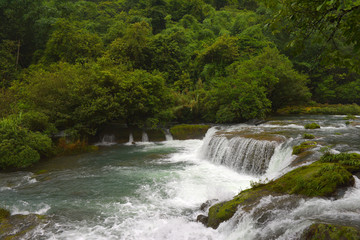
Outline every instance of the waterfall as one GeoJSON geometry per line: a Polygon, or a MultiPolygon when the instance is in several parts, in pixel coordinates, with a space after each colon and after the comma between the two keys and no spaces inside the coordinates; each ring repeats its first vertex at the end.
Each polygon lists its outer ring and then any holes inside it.
{"type": "Polygon", "coordinates": [[[239,172],[241,172],[259,175],[265,173],[269,165],[270,160],[274,153],[275,149],[279,144],[275,141],[258,140],[250,138],[246,138],[238,136],[233,137],[230,139],[223,135],[215,134],[216,129],[210,129],[204,140],[204,144],[202,150],[202,155],[207,159],[214,163],[224,165],[233,169],[239,172]]]}
{"type": "Polygon", "coordinates": [[[129,139],[128,143],[131,144],[134,142],[133,134],[131,132],[129,135],[129,139]]]}
{"type": "Polygon", "coordinates": [[[142,142],[149,142],[149,139],[147,133],[144,131],[143,130],[142,137],[142,142]]]}
{"type": "Polygon", "coordinates": [[[115,137],[113,134],[109,135],[105,134],[101,139],[102,140],[98,143],[94,145],[98,145],[103,146],[108,146],[116,144],[115,137]]]}
{"type": "Polygon", "coordinates": [[[170,132],[169,129],[166,129],[164,130],[165,134],[166,141],[172,141],[173,139],[173,137],[170,132]]]}

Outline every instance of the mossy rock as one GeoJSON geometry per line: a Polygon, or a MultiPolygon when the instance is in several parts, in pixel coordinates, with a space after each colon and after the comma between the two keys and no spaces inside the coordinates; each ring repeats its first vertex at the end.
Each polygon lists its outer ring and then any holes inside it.
{"type": "Polygon", "coordinates": [[[31,231],[35,229],[39,224],[46,223],[47,219],[45,216],[41,215],[34,214],[31,214],[27,215],[12,215],[5,218],[0,221],[0,239],[8,240],[21,239],[25,239],[25,235],[27,240],[32,238],[28,235],[31,231]]]}
{"type": "Polygon", "coordinates": [[[360,239],[360,231],[357,229],[353,227],[335,225],[331,224],[317,223],[316,224],[312,224],[308,229],[304,231],[304,233],[301,238],[301,240],[342,240],[340,239],[349,240],[356,240],[360,239]]]}
{"type": "Polygon", "coordinates": [[[186,124],[182,124],[180,125],[176,125],[170,128],[170,131],[174,139],[178,140],[195,139],[202,139],[205,135],[207,131],[211,126],[207,125],[194,125],[186,124]]]}
{"type": "Polygon", "coordinates": [[[243,191],[239,194],[233,199],[229,201],[222,202],[214,205],[209,209],[207,226],[216,229],[219,225],[221,223],[230,219],[235,213],[238,209],[239,205],[245,208],[245,210],[250,210],[254,206],[260,201],[262,197],[272,194],[271,192],[266,189],[262,187],[257,187],[259,188],[254,188],[243,191]]]}
{"type": "Polygon", "coordinates": [[[10,212],[8,210],[1,208],[0,209],[0,221],[3,219],[5,219],[9,217],[10,216],[10,212]]]}
{"type": "Polygon", "coordinates": [[[338,164],[334,163],[325,163],[315,162],[315,163],[295,169],[286,174],[282,177],[266,185],[266,188],[272,191],[280,193],[289,194],[297,194],[309,197],[326,197],[331,196],[335,194],[338,188],[352,186],[354,183],[354,179],[351,173],[344,168],[338,164]]]}
{"type": "Polygon", "coordinates": [[[304,139],[313,139],[316,137],[312,134],[308,134],[306,132],[303,136],[304,139]]]}
{"type": "Polygon", "coordinates": [[[209,209],[208,227],[217,228],[221,222],[226,221],[232,217],[240,206],[246,211],[250,210],[265,196],[271,195],[294,194],[309,197],[325,197],[334,195],[339,188],[351,186],[354,184],[354,179],[351,173],[337,163],[325,163],[315,162],[315,163],[295,169],[276,180],[265,184],[261,184],[257,187],[243,191],[232,200],[216,204],[209,209]]]}
{"type": "Polygon", "coordinates": [[[311,123],[307,124],[303,127],[306,129],[315,129],[320,128],[320,125],[316,123],[311,123]]]}
{"type": "Polygon", "coordinates": [[[354,153],[348,153],[332,154],[328,152],[327,152],[320,158],[320,162],[327,163],[338,163],[345,168],[345,169],[354,174],[360,172],[360,154],[354,153]]]}
{"type": "Polygon", "coordinates": [[[293,150],[292,154],[297,155],[301,153],[311,149],[317,146],[317,142],[311,141],[308,141],[304,142],[299,145],[293,147],[293,150]]]}

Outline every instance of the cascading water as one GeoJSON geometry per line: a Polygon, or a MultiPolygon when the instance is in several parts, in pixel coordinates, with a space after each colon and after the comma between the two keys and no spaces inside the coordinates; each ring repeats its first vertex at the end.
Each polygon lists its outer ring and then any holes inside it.
{"type": "Polygon", "coordinates": [[[224,165],[233,169],[239,172],[261,175],[267,170],[270,160],[274,153],[275,149],[279,144],[275,141],[255,140],[257,139],[247,138],[236,136],[229,139],[226,136],[214,133],[214,130],[210,130],[210,134],[206,136],[209,139],[205,139],[202,151],[205,157],[214,163],[224,165]]]}
{"type": "MultiPolygon", "coordinates": [[[[207,228],[200,223],[194,221],[199,214],[207,215],[209,211],[199,209],[200,205],[208,200],[228,201],[242,190],[250,188],[250,181],[259,181],[259,177],[271,179],[285,173],[291,169],[293,161],[292,146],[304,141],[302,137],[304,133],[315,134],[316,140],[339,151],[360,151],[359,129],[343,125],[343,116],[309,116],[307,121],[317,121],[323,128],[315,130],[304,130],[304,120],[297,117],[282,119],[257,126],[241,125],[211,128],[203,140],[167,141],[152,144],[118,145],[108,148],[102,148],[98,151],[75,156],[66,156],[41,162],[33,169],[28,169],[18,172],[0,172],[0,206],[9,209],[12,214],[24,214],[35,213],[47,215],[48,221],[27,234],[23,239],[51,239],[78,240],[82,239],[163,240],[218,240],[299,239],[303,231],[314,222],[332,223],[360,228],[360,181],[356,178],[356,185],[344,190],[343,195],[332,198],[304,198],[292,195],[265,196],[253,205],[251,209],[239,209],[231,219],[220,224],[218,229],[207,228]],[[269,133],[276,135],[280,132],[286,137],[287,141],[266,141],[240,137],[239,132],[248,134],[269,133]],[[40,170],[48,170],[42,174],[33,174],[40,170]],[[237,158],[243,166],[236,166],[237,158]],[[237,171],[228,168],[233,166],[237,171]]],[[[116,140],[106,137],[104,142],[116,140]]]]}
{"type": "Polygon", "coordinates": [[[131,132],[129,135],[129,139],[128,144],[132,144],[134,141],[133,135],[131,132]]]}
{"type": "Polygon", "coordinates": [[[116,144],[115,137],[116,136],[112,134],[110,135],[105,134],[101,139],[102,140],[95,145],[104,146],[108,146],[116,144]]]}
{"type": "Polygon", "coordinates": [[[165,134],[166,141],[173,141],[173,136],[171,134],[169,129],[166,129],[164,130],[165,134]]]}
{"type": "Polygon", "coordinates": [[[142,137],[142,142],[149,142],[149,139],[147,133],[144,131],[143,130],[142,137]]]}

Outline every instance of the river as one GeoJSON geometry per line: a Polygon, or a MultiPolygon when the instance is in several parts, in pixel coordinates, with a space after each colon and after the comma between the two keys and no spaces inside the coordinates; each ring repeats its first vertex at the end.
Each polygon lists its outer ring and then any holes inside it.
{"type": "Polygon", "coordinates": [[[12,214],[25,214],[34,213],[48,215],[48,221],[30,232],[25,238],[32,239],[112,239],[140,240],[145,239],[168,240],[203,239],[210,240],[233,239],[296,239],[306,227],[316,220],[345,224],[360,227],[360,184],[357,178],[355,186],[347,190],[341,198],[325,199],[316,198],[310,199],[297,198],[291,201],[291,206],[280,206],[289,196],[267,197],[250,213],[243,214],[224,223],[216,230],[206,227],[195,221],[197,215],[207,213],[200,209],[201,204],[210,199],[220,201],[230,199],[242,190],[249,188],[251,181],[266,181],[279,176],[296,167],[290,163],[296,158],[291,153],[293,146],[303,141],[302,133],[313,133],[319,145],[311,156],[314,159],[321,155],[325,147],[334,152],[360,152],[359,127],[345,125],[344,116],[295,116],[293,117],[279,117],[257,126],[242,124],[227,126],[217,126],[210,129],[203,140],[172,140],[161,142],[141,142],[134,144],[111,144],[101,147],[99,151],[75,156],[54,158],[40,163],[30,170],[11,173],[0,173],[0,204],[10,210],[12,214]],[[250,135],[259,135],[270,134],[278,137],[278,141],[251,140],[236,136],[240,133],[250,135]],[[280,205],[272,208],[270,216],[260,224],[257,211],[276,203],[280,205]],[[321,125],[321,129],[305,130],[303,124],[315,121],[321,125]],[[36,174],[40,170],[45,170],[40,174],[36,174]]]}

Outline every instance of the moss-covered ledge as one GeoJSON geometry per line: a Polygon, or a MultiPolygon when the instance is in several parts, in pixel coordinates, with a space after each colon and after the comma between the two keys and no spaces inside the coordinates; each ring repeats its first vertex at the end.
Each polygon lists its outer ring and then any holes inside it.
{"type": "Polygon", "coordinates": [[[211,126],[209,125],[198,125],[186,124],[182,124],[180,125],[176,125],[170,128],[170,131],[174,139],[178,140],[195,139],[202,139],[205,135],[208,130],[211,126]]]}
{"type": "Polygon", "coordinates": [[[360,239],[360,233],[359,229],[353,228],[355,227],[342,226],[330,224],[319,223],[315,223],[310,226],[310,227],[306,229],[301,237],[301,240],[318,240],[322,239],[331,240],[337,240],[341,239],[352,240],[356,240],[360,239]]]}
{"type": "Polygon", "coordinates": [[[323,163],[319,161],[309,165],[301,167],[291,171],[275,181],[272,181],[266,184],[259,184],[256,187],[243,191],[232,200],[216,204],[209,209],[208,221],[207,225],[208,227],[217,228],[221,222],[226,221],[232,217],[240,206],[246,211],[250,210],[265,196],[271,195],[294,194],[309,197],[328,197],[334,195],[339,188],[352,186],[354,183],[353,175],[338,163],[323,163]]]}

